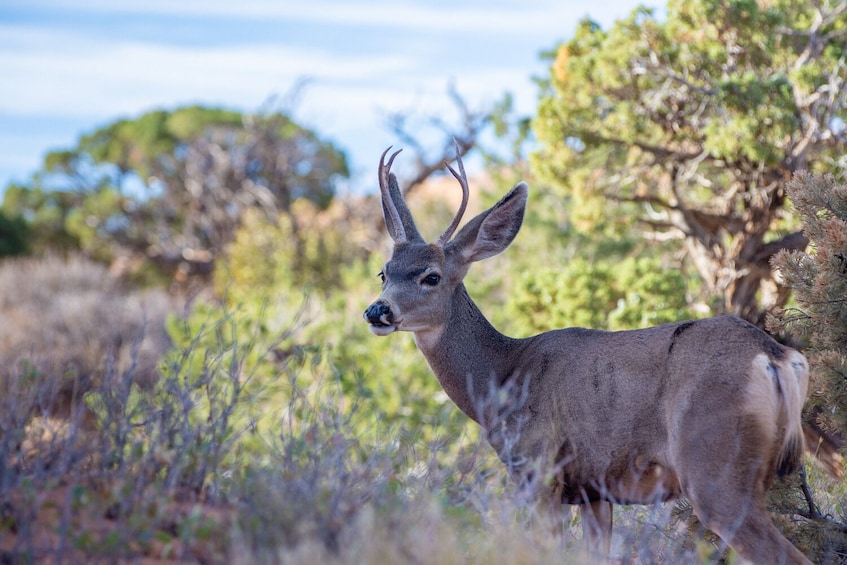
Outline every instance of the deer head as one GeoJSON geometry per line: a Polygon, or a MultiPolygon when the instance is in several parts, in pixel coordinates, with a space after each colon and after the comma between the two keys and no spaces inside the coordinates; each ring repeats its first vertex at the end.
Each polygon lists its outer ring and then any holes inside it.
{"type": "Polygon", "coordinates": [[[528,192],[527,184],[519,183],[495,205],[472,219],[453,237],[466,209],[469,196],[468,180],[457,146],[457,159],[458,171],[445,162],[447,168],[460,184],[463,196],[459,210],[447,228],[435,242],[429,244],[421,237],[402,195],[395,175],[390,172],[391,165],[400,151],[393,153],[386,164],[385,157],[390,148],[385,151],[380,159],[378,175],[384,216],[387,229],[394,242],[393,255],[379,274],[383,283],[381,296],[365,310],[364,316],[374,334],[384,336],[397,330],[421,333],[436,331],[447,322],[452,296],[460,286],[472,263],[500,253],[513,241],[522,224],[528,192]]]}

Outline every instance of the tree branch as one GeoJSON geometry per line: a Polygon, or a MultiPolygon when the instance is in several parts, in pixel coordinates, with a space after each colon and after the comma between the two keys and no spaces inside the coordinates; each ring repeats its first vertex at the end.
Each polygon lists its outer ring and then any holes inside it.
{"type": "Polygon", "coordinates": [[[616,138],[607,137],[597,134],[590,134],[582,137],[596,144],[608,143],[624,147],[636,147],[655,156],[659,160],[665,160],[686,161],[701,157],[702,151],[682,152],[677,151],[636,141],[631,142],[616,138]]]}
{"type": "Polygon", "coordinates": [[[810,488],[808,484],[805,466],[801,466],[800,475],[801,482],[800,486],[809,510],[808,517],[812,519],[821,519],[823,516],[820,511],[813,498],[810,488]]]}
{"type": "Polygon", "coordinates": [[[652,204],[666,209],[675,210],[679,209],[677,206],[658,196],[653,194],[649,194],[626,196],[610,193],[604,193],[604,197],[611,200],[619,202],[638,203],[643,203],[652,204]]]}
{"type": "Polygon", "coordinates": [[[770,270],[770,264],[771,258],[783,249],[791,251],[801,251],[805,250],[809,243],[809,239],[804,235],[802,231],[798,231],[787,235],[777,240],[762,245],[757,252],[748,263],[770,270]]]}
{"type": "Polygon", "coordinates": [[[430,127],[434,127],[442,133],[444,138],[441,149],[435,156],[430,158],[420,139],[420,134],[412,133],[408,125],[410,115],[398,112],[390,114],[387,121],[389,127],[405,146],[411,148],[415,155],[416,167],[415,174],[405,182],[404,195],[408,195],[435,173],[443,170],[445,161],[452,161],[456,156],[456,146],[462,158],[477,145],[480,132],[491,122],[491,110],[472,110],[452,83],[448,87],[448,95],[459,113],[461,121],[457,127],[453,127],[437,116],[431,116],[426,120],[430,127]]]}

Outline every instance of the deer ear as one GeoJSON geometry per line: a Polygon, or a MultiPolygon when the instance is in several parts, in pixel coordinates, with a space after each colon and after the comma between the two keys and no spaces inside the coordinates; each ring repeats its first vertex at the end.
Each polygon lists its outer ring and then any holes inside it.
{"type": "Polygon", "coordinates": [[[459,253],[465,262],[473,262],[482,260],[497,254],[506,249],[516,236],[522,224],[527,200],[528,188],[526,184],[521,182],[512,189],[496,204],[488,210],[480,214],[467,223],[447,245],[445,251],[449,253],[459,253]]]}

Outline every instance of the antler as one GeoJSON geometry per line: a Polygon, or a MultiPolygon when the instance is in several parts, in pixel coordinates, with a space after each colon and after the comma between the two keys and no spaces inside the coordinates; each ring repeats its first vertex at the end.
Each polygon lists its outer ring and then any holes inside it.
{"type": "Polygon", "coordinates": [[[384,160],[386,155],[393,146],[389,146],[383,153],[380,158],[378,174],[379,182],[386,219],[388,230],[393,237],[396,243],[402,243],[407,241],[407,237],[400,213],[390,193],[389,184],[389,176],[391,166],[395,158],[403,149],[393,152],[386,166],[384,160]]]}
{"type": "Polygon", "coordinates": [[[463,216],[467,206],[469,198],[469,190],[468,181],[461,157],[458,141],[455,142],[456,148],[457,160],[459,172],[453,169],[446,161],[444,163],[453,176],[457,179],[461,186],[463,192],[462,201],[458,211],[451,223],[442,235],[438,238],[438,244],[443,246],[451,239],[463,216]]]}

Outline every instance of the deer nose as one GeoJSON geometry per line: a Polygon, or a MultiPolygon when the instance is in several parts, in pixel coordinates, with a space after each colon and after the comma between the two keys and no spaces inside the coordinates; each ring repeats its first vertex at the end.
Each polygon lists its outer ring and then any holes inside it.
{"type": "Polygon", "coordinates": [[[393,324],[393,315],[388,304],[382,301],[377,301],[369,306],[364,313],[364,317],[370,324],[378,326],[387,326],[393,324]]]}

